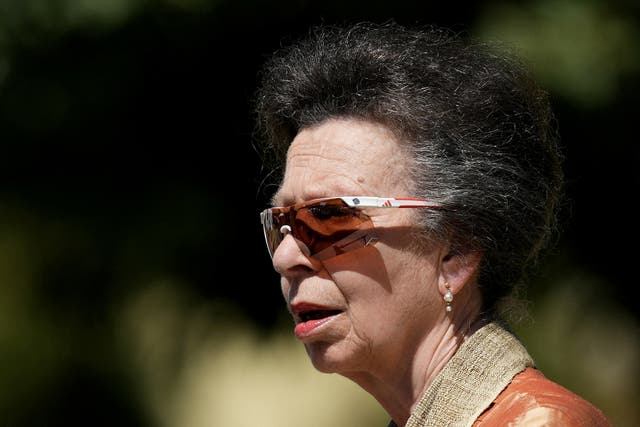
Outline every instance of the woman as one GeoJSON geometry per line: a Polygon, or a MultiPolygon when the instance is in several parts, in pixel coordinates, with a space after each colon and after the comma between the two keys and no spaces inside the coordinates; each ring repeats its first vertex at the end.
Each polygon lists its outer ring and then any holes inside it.
{"type": "Polygon", "coordinates": [[[304,345],[313,365],[322,372],[336,372],[354,381],[376,398],[392,418],[390,426],[610,425],[602,413],[590,403],[542,376],[524,347],[500,319],[509,298],[539,256],[553,231],[562,190],[561,160],[546,95],[514,59],[483,44],[454,36],[443,29],[410,29],[391,23],[380,25],[362,23],[347,27],[315,27],[308,37],[278,51],[265,65],[256,105],[261,134],[269,153],[286,165],[272,205],[261,214],[268,249],[280,277],[283,295],[295,322],[295,335],[304,345]]]}

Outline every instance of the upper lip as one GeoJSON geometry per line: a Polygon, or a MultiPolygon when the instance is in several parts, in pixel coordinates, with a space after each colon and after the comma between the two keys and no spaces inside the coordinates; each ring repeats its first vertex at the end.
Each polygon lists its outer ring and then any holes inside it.
{"type": "Polygon", "coordinates": [[[320,310],[327,310],[332,308],[320,305],[306,302],[296,303],[291,305],[291,311],[294,315],[298,316],[302,313],[309,311],[320,310]]]}

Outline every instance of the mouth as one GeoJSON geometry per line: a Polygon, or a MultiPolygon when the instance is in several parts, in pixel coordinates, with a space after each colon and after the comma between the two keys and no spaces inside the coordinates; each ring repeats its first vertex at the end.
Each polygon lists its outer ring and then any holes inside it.
{"type": "Polygon", "coordinates": [[[298,313],[298,316],[301,322],[305,322],[313,320],[318,320],[333,316],[342,312],[341,310],[332,310],[323,309],[319,310],[311,310],[298,313]]]}
{"type": "Polygon", "coordinates": [[[319,332],[319,328],[327,323],[343,312],[342,310],[329,308],[305,303],[300,303],[292,306],[292,312],[296,320],[295,333],[299,339],[306,339],[311,335],[319,332]]]}

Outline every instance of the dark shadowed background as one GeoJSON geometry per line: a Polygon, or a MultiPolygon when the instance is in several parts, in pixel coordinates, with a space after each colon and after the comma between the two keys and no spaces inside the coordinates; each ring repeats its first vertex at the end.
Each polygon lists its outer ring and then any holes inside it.
{"type": "Polygon", "coordinates": [[[314,425],[385,426],[386,416],[355,387],[313,372],[293,335],[264,244],[257,213],[266,206],[271,190],[260,185],[266,174],[252,145],[253,119],[250,102],[258,80],[258,69],[268,54],[292,37],[304,34],[310,24],[360,19],[443,25],[481,37],[507,41],[519,49],[552,97],[562,137],[569,183],[564,235],[534,281],[530,295],[530,315],[518,329],[546,374],[599,405],[619,427],[639,425],[640,373],[639,307],[635,287],[640,150],[636,133],[640,90],[640,5],[631,1],[534,0],[511,2],[332,1],[124,0],[0,0],[0,426],[55,426],[62,425],[192,427],[227,425],[265,426],[314,425]]]}

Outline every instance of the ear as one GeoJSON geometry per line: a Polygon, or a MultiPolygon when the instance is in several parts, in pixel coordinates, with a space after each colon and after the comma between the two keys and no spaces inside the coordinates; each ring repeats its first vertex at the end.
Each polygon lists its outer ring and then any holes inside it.
{"type": "Polygon", "coordinates": [[[449,251],[441,260],[440,272],[441,278],[439,285],[440,292],[444,295],[449,289],[454,295],[460,292],[463,288],[471,283],[474,283],[477,278],[479,268],[483,253],[479,251],[471,251],[464,253],[453,252],[449,251]],[[448,285],[448,289],[445,287],[448,285]]]}

